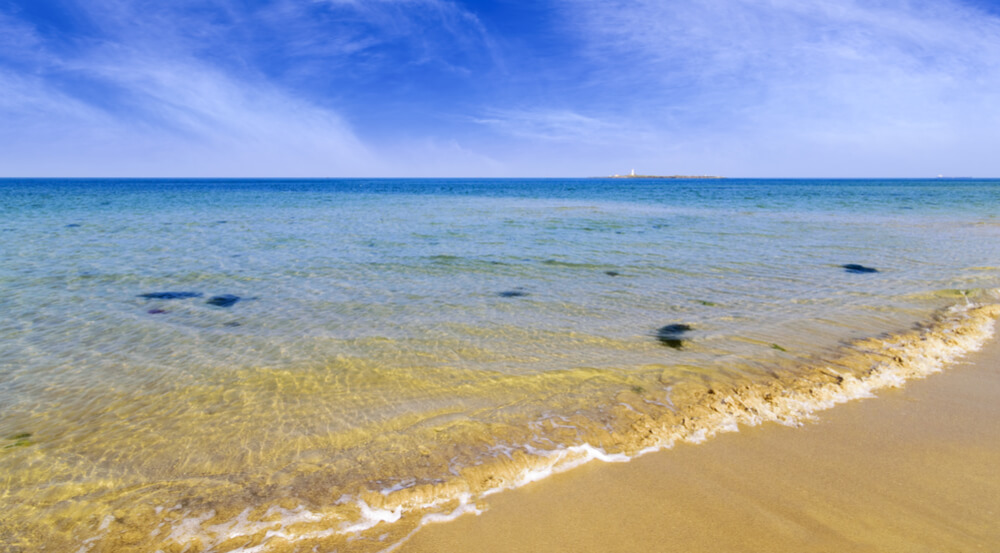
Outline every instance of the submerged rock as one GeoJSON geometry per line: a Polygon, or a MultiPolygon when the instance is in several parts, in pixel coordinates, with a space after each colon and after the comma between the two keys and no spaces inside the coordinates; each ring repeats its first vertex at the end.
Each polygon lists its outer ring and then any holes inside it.
{"type": "Polygon", "coordinates": [[[222,307],[229,307],[240,301],[241,297],[230,294],[224,294],[211,297],[206,302],[207,304],[222,307]]]}
{"type": "Polygon", "coordinates": [[[182,291],[178,292],[168,291],[170,292],[154,292],[141,294],[137,297],[148,299],[175,300],[180,299],[198,298],[203,296],[203,294],[199,292],[182,291]]]}
{"type": "Polygon", "coordinates": [[[694,329],[689,325],[681,323],[677,324],[672,324],[661,327],[658,331],[658,334],[680,334],[694,329]]]}
{"type": "Polygon", "coordinates": [[[681,336],[685,333],[693,329],[690,325],[679,323],[665,325],[659,329],[656,334],[657,339],[663,344],[674,349],[681,349],[683,346],[683,340],[681,336]]]}
{"type": "Polygon", "coordinates": [[[857,264],[845,264],[840,266],[850,273],[860,274],[871,273],[876,273],[880,272],[877,269],[857,264]]]}

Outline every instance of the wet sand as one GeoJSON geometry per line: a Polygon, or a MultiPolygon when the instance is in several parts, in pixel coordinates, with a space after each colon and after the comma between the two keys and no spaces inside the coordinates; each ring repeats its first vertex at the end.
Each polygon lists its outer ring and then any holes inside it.
{"type": "Polygon", "coordinates": [[[709,551],[826,552],[861,551],[897,552],[1000,551],[1000,341],[995,339],[982,350],[925,379],[911,381],[902,389],[883,390],[877,398],[851,402],[818,414],[820,419],[795,429],[771,423],[716,437],[699,445],[684,444],[622,464],[595,463],[521,488],[489,497],[485,514],[427,526],[396,551],[404,553],[495,552],[588,552],[709,551]]]}

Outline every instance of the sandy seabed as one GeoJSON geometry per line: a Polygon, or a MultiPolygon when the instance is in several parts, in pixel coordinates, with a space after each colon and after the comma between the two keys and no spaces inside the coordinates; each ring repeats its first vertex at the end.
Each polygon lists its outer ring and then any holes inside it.
{"type": "Polygon", "coordinates": [[[719,436],[700,445],[684,444],[622,464],[596,463],[490,498],[489,509],[481,515],[462,517],[452,523],[427,526],[397,550],[402,553],[497,552],[592,552],[707,551],[826,552],[863,551],[895,552],[1000,551],[1000,340],[994,339],[985,348],[925,379],[908,382],[904,388],[880,391],[877,398],[851,402],[819,414],[819,419],[796,428],[770,423],[719,436]]]}

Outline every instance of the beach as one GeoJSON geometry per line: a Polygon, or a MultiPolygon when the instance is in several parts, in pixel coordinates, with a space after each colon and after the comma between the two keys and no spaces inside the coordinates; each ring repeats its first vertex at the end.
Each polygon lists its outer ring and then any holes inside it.
{"type": "MultiPolygon", "coordinates": [[[[699,538],[731,548],[786,539],[791,547],[870,535],[917,536],[934,528],[964,528],[982,514],[925,497],[912,500],[937,524],[892,512],[921,488],[911,485],[883,500],[846,501],[912,476],[925,476],[935,499],[969,473],[964,454],[928,456],[958,435],[942,423],[977,404],[936,409],[931,420],[914,419],[899,432],[897,414],[874,413],[842,436],[825,422],[891,399],[890,388],[928,376],[987,344],[1000,309],[999,189],[996,181],[661,179],[124,180],[0,180],[0,406],[0,542],[20,551],[261,553],[295,551],[375,553],[399,547],[482,551],[479,529],[463,544],[462,529],[484,524],[497,530],[492,547],[648,550],[699,538]],[[912,447],[924,464],[906,465],[912,447]],[[889,398],[851,404],[875,393],[889,398]]],[[[967,543],[949,535],[931,543],[967,543]]]]}
{"type": "Polygon", "coordinates": [[[397,551],[404,553],[444,552],[521,552],[764,551],[772,552],[893,551],[905,552],[994,551],[1000,548],[1000,357],[1000,342],[994,338],[985,348],[931,376],[878,392],[878,397],[850,402],[819,414],[817,419],[797,428],[770,423],[721,435],[703,444],[684,444],[621,464],[596,463],[490,498],[486,513],[426,527],[397,551]]]}
{"type": "Polygon", "coordinates": [[[1000,552],[1000,159],[993,150],[1000,113],[1000,0],[765,2],[740,1],[548,2],[181,0],[172,2],[0,0],[0,365],[0,553],[307,553],[1000,552]]]}

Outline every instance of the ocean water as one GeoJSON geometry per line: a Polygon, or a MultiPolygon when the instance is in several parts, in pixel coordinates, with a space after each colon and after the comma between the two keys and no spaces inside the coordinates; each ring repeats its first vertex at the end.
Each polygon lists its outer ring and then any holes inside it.
{"type": "Polygon", "coordinates": [[[764,180],[548,179],[532,180],[0,180],[0,540],[10,551],[380,551],[393,548],[422,525],[489,508],[489,495],[595,459],[615,461],[768,419],[794,425],[822,408],[934,370],[988,339],[1000,302],[1000,180],[764,180]],[[875,271],[844,269],[852,263],[875,271]]]}

